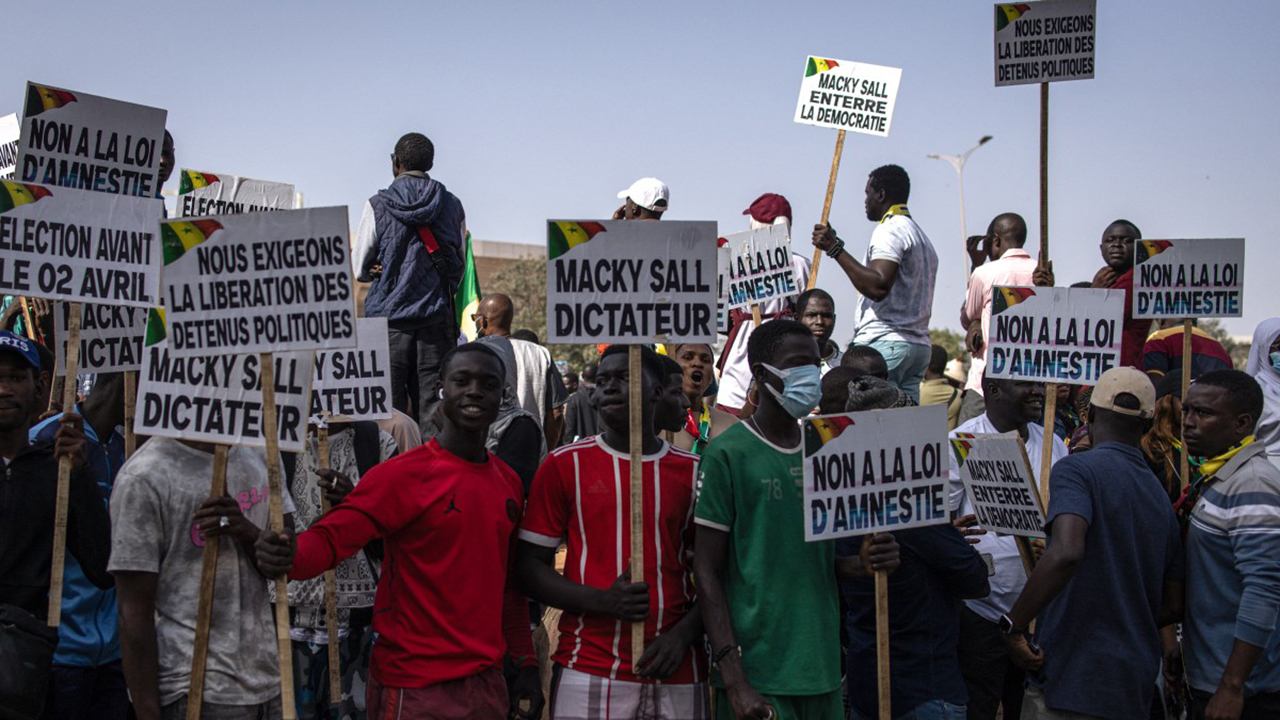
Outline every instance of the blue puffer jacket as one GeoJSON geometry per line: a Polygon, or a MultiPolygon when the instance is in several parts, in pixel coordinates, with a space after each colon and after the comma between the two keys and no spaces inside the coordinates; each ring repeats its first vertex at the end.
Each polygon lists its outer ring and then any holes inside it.
{"type": "Polygon", "coordinates": [[[461,202],[441,184],[423,173],[411,172],[399,176],[389,186],[370,199],[376,223],[376,253],[383,273],[372,281],[365,303],[366,316],[385,317],[390,321],[411,321],[450,327],[457,321],[452,316],[452,288],[456,288],[462,279],[465,216],[461,202]],[[439,244],[448,284],[443,283],[417,230],[421,226],[428,226],[439,244]]]}
{"type": "MultiPolygon", "coordinates": [[[[114,589],[100,589],[88,580],[75,557],[67,552],[65,564],[61,621],[54,661],[56,665],[95,667],[120,659],[119,634],[116,594],[114,589]]],[[[108,502],[115,477],[123,462],[123,440],[113,431],[105,444],[86,421],[84,428],[87,437],[86,460],[101,493],[104,503],[108,502]]],[[[32,427],[29,434],[31,440],[53,440],[59,427],[60,413],[32,427]]],[[[78,405],[77,412],[83,412],[78,405]]]]}

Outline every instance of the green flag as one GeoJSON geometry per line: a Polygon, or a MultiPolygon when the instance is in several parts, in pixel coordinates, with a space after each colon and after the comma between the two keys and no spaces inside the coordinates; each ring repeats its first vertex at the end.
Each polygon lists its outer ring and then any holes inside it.
{"type": "Polygon", "coordinates": [[[476,340],[477,330],[472,316],[477,310],[481,294],[472,247],[471,236],[469,232],[465,239],[465,263],[463,276],[458,288],[455,299],[455,304],[458,314],[458,326],[468,342],[476,340]]]}

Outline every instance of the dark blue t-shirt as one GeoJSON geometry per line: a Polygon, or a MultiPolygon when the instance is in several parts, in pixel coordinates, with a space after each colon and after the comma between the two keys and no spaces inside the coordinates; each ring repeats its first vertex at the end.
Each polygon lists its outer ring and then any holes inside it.
{"type": "MultiPolygon", "coordinates": [[[[987,568],[979,556],[952,525],[939,525],[893,533],[900,547],[900,567],[889,576],[889,594],[891,698],[893,716],[902,716],[926,701],[939,700],[961,705],[967,703],[967,692],[959,666],[958,651],[961,599],[986,596],[988,589],[987,568]]],[[[874,580],[870,579],[841,580],[841,589],[847,608],[845,621],[848,638],[847,677],[850,704],[866,717],[878,716],[874,580]]],[[[857,556],[862,538],[848,538],[837,541],[838,556],[857,556]]]]}
{"type": "Polygon", "coordinates": [[[1103,442],[1086,452],[1069,456],[1052,466],[1048,523],[1065,514],[1078,515],[1088,523],[1084,554],[1075,575],[1039,616],[1038,637],[1046,657],[1041,673],[1031,681],[1044,690],[1048,708],[1119,720],[1148,717],[1162,660],[1157,620],[1165,580],[1183,580],[1183,562],[1179,529],[1167,494],[1146,463],[1140,449],[1123,443],[1103,442]]]}

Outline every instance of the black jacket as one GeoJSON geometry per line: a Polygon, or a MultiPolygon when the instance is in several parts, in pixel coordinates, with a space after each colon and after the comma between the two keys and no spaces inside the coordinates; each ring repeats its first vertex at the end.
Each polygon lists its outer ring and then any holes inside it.
{"type": "MultiPolygon", "coordinates": [[[[39,441],[30,445],[9,462],[0,479],[0,603],[19,606],[42,620],[46,617],[52,553],[58,466],[52,442],[39,441]]],[[[87,578],[97,587],[108,588],[114,584],[106,570],[110,549],[110,522],[106,506],[90,472],[85,470],[71,472],[66,548],[80,564],[87,578]]]]}

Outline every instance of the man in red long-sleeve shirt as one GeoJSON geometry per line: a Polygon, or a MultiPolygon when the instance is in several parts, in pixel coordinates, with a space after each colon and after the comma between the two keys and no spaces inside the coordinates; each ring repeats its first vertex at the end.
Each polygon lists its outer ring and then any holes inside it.
{"type": "Polygon", "coordinates": [[[522,487],[516,473],[484,449],[487,430],[498,412],[505,376],[501,358],[489,347],[470,343],[451,350],[443,360],[439,389],[442,430],[430,443],[373,468],[341,503],[295,540],[265,531],[256,544],[260,570],[270,577],[286,574],[297,581],[320,575],[376,538],[383,538],[386,555],[374,605],[374,642],[367,707],[371,718],[507,718],[509,699],[517,702],[517,717],[540,717],[542,698],[530,633],[527,601],[516,592],[511,566],[523,499],[522,487]],[[504,654],[510,652],[522,669],[509,694],[502,673],[504,654]]]}

